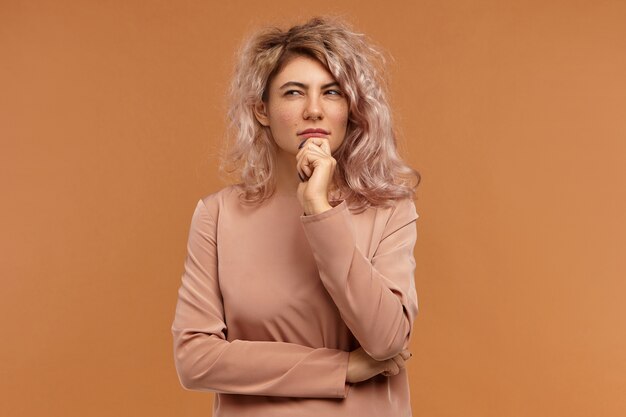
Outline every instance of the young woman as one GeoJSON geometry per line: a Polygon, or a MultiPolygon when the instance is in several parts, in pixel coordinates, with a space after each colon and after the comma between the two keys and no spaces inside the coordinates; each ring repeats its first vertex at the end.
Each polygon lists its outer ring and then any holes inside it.
{"type": "Polygon", "coordinates": [[[411,406],[405,362],[411,357],[407,349],[418,304],[414,285],[416,226],[415,191],[421,176],[398,157],[383,80],[381,55],[364,37],[337,20],[316,18],[288,30],[268,29],[255,34],[242,49],[233,80],[229,114],[235,139],[223,157],[222,172],[236,172],[239,181],[199,200],[192,218],[183,275],[172,327],[176,368],[182,385],[191,390],[215,392],[214,416],[361,416],[411,416],[411,406]]]}

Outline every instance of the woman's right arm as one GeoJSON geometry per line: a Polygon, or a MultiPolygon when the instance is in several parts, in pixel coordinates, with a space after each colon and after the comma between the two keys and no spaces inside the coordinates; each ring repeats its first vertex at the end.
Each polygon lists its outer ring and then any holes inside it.
{"type": "Polygon", "coordinates": [[[393,376],[398,374],[401,369],[405,368],[405,363],[412,355],[407,348],[392,358],[382,361],[377,361],[367,354],[361,346],[357,349],[350,352],[346,381],[350,383],[358,383],[366,380],[381,373],[386,376],[393,376]]]}
{"type": "Polygon", "coordinates": [[[345,398],[349,388],[347,381],[348,372],[349,352],[334,349],[314,348],[286,342],[227,340],[222,301],[217,274],[217,257],[215,213],[214,215],[200,199],[193,214],[189,233],[185,263],[172,328],[175,364],[182,387],[192,390],[225,393],[272,396],[345,398]]]}

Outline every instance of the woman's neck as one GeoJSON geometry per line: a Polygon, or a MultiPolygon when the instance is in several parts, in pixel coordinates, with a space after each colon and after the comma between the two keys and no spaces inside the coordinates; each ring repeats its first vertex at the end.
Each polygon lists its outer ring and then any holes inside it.
{"type": "Polygon", "coordinates": [[[297,169],[297,161],[294,155],[289,154],[281,150],[276,153],[275,163],[275,194],[286,195],[296,197],[297,195],[297,189],[300,182],[297,169]]]}

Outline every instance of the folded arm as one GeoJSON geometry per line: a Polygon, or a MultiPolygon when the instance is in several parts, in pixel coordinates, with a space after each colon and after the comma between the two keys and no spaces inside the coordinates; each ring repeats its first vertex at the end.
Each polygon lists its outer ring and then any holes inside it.
{"type": "Polygon", "coordinates": [[[309,347],[291,343],[262,341],[226,340],[227,328],[224,319],[222,300],[217,273],[217,254],[215,217],[200,199],[193,215],[188,239],[187,254],[172,327],[175,365],[181,383],[186,389],[224,393],[274,396],[345,398],[349,388],[346,379],[349,353],[341,350],[309,347]]]}
{"type": "Polygon", "coordinates": [[[300,217],[319,270],[321,280],[338,308],[343,319],[365,351],[376,360],[387,360],[408,347],[412,327],[418,308],[414,280],[415,262],[413,252],[417,236],[415,221],[418,217],[412,200],[407,199],[399,201],[392,210],[371,262],[357,246],[354,226],[346,201],[326,211],[313,215],[300,217]]]}

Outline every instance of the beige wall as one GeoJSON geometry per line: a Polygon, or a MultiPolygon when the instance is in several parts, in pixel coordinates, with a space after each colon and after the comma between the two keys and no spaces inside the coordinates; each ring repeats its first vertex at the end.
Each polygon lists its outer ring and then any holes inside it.
{"type": "Polygon", "coordinates": [[[626,280],[626,3],[622,1],[536,1],[490,0],[394,2],[278,2],[140,1],[54,1],[3,1],[0,5],[0,91],[1,271],[0,416],[209,416],[213,395],[182,390],[174,370],[170,330],[184,258],[189,221],[197,199],[222,187],[216,173],[216,153],[223,134],[223,98],[235,48],[244,34],[265,22],[295,22],[322,11],[343,14],[396,57],[390,67],[392,98],[404,155],[424,176],[418,195],[417,287],[421,310],[415,325],[410,372],[414,416],[495,417],[626,416],[626,280]]]}

